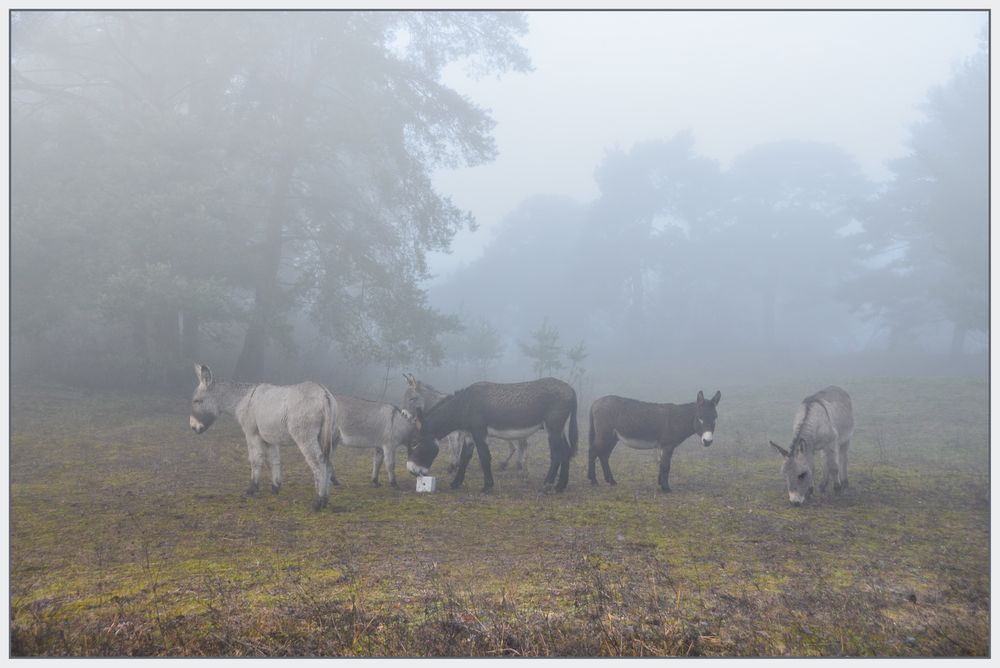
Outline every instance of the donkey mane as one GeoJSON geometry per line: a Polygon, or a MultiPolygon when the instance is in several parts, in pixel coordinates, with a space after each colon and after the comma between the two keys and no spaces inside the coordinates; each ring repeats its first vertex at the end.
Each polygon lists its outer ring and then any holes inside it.
{"type": "Polygon", "coordinates": [[[263,383],[259,383],[221,379],[214,382],[218,385],[224,385],[229,388],[237,390],[249,390],[263,383]]]}
{"type": "Polygon", "coordinates": [[[808,440],[803,434],[803,430],[809,431],[811,424],[808,428],[809,422],[810,409],[817,404],[826,412],[829,418],[829,413],[822,401],[813,395],[805,399],[806,408],[804,416],[793,437],[791,452],[794,454],[797,448],[802,451],[808,440]]]}
{"type": "MultiPolygon", "coordinates": [[[[462,394],[467,392],[468,388],[463,388],[450,394],[445,395],[439,398],[437,402],[423,414],[423,420],[425,421],[438,411],[442,410],[442,408],[447,409],[451,408],[451,404],[462,394]]],[[[424,387],[430,387],[426,383],[424,387]]]]}

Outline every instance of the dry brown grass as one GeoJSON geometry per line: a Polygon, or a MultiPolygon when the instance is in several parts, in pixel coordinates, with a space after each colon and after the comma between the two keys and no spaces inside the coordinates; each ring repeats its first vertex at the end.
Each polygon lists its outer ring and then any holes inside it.
{"type": "Polygon", "coordinates": [[[11,650],[14,655],[400,656],[869,655],[985,655],[989,653],[989,496],[986,385],[967,381],[841,381],[853,394],[859,427],[852,449],[850,491],[798,509],[789,508],[767,439],[784,440],[797,400],[814,388],[805,383],[763,388],[724,388],[716,443],[709,450],[688,442],[677,452],[671,476],[674,493],[662,496],[656,487],[655,455],[620,449],[611,460],[620,485],[591,487],[585,479],[586,429],[566,494],[544,495],[539,482],[547,465],[547,448],[536,438],[529,452],[529,475],[499,471],[493,495],[479,495],[481,479],[475,460],[463,489],[419,496],[398,462],[402,492],[368,487],[369,454],[346,450],[335,455],[340,480],[327,511],[311,512],[311,478],[297,450],[284,449],[285,487],[279,496],[241,497],[249,470],[241,432],[226,418],[200,438],[187,429],[187,397],[98,394],[56,387],[13,388],[11,454],[11,650]],[[963,413],[941,423],[936,408],[957,399],[963,413]]]}

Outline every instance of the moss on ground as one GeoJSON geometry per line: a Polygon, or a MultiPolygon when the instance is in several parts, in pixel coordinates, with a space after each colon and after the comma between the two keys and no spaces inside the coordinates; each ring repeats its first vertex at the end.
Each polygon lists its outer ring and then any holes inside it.
{"type": "Polygon", "coordinates": [[[851,450],[851,488],[844,496],[824,495],[801,509],[789,507],[768,441],[787,432],[797,386],[725,390],[716,442],[708,450],[687,442],[675,454],[669,495],[657,489],[655,455],[619,448],[611,459],[618,487],[586,482],[586,442],[582,443],[566,494],[545,495],[539,482],[547,466],[547,446],[536,436],[529,451],[529,473],[497,472],[493,494],[480,494],[481,474],[474,460],[463,488],[418,496],[399,456],[396,469],[403,491],[369,486],[370,452],[343,450],[334,455],[340,481],[327,510],[312,513],[312,479],[297,449],[282,450],[285,484],[280,494],[244,498],[248,467],[242,433],[225,418],[200,438],[187,429],[186,398],[83,392],[65,388],[13,388],[11,455],[11,601],[13,654],[300,655],[574,655],[983,655],[989,652],[989,491],[985,385],[960,380],[850,382],[860,425],[851,450]],[[933,423],[931,409],[943,397],[957,398],[969,415],[954,424],[933,423]]]}

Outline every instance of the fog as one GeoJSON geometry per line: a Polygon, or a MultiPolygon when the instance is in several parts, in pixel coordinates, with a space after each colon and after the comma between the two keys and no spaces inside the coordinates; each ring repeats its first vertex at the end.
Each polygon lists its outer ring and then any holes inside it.
{"type": "Polygon", "coordinates": [[[657,401],[689,400],[697,390],[798,378],[837,380],[859,376],[986,376],[988,344],[988,16],[986,12],[18,12],[11,14],[11,333],[13,382],[179,391],[194,387],[193,362],[208,363],[220,377],[287,383],[313,379],[347,394],[398,401],[408,371],[448,391],[478,380],[515,381],[556,374],[589,398],[611,392],[657,401]]]}

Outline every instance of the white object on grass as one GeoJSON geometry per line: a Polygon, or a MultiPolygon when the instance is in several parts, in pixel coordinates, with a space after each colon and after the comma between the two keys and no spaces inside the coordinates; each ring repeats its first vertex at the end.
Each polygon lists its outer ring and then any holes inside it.
{"type": "Polygon", "coordinates": [[[416,492],[434,492],[436,489],[436,477],[430,476],[418,476],[416,483],[416,492]]]}

